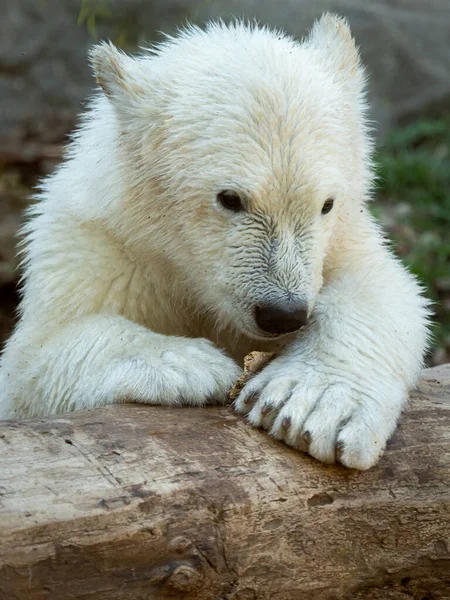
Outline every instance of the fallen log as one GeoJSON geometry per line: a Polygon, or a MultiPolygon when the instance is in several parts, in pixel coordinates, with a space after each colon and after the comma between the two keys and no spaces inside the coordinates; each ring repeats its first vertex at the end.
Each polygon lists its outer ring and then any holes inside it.
{"type": "Polygon", "coordinates": [[[327,466],[290,449],[249,426],[227,408],[163,408],[128,404],[41,420],[0,423],[0,599],[5,600],[149,600],[156,599],[219,600],[450,600],[450,365],[427,371],[378,467],[362,473],[335,466],[327,466]]]}

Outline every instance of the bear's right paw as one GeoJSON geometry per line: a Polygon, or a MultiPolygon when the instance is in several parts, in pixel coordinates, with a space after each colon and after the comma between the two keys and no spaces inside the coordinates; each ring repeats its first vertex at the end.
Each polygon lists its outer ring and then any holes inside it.
{"type": "Polygon", "coordinates": [[[110,389],[122,390],[121,397],[129,400],[153,404],[188,405],[202,405],[206,403],[224,403],[227,399],[227,393],[241,373],[239,366],[229,357],[207,340],[178,338],[169,342],[166,348],[162,347],[157,351],[153,349],[146,356],[122,359],[115,370],[114,375],[115,383],[110,382],[110,389]]]}

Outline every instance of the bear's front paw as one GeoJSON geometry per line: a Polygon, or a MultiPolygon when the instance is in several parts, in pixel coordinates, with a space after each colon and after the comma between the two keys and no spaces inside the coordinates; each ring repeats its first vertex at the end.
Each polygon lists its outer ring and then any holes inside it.
{"type": "Polygon", "coordinates": [[[208,402],[223,403],[227,401],[227,393],[242,371],[237,364],[209,341],[202,339],[176,338],[160,336],[153,345],[145,344],[132,348],[133,354],[126,348],[127,355],[111,365],[111,371],[107,379],[106,389],[103,393],[107,403],[126,400],[156,404],[201,406],[208,402]]]}
{"type": "Polygon", "coordinates": [[[159,371],[164,390],[183,404],[202,405],[206,402],[223,403],[227,401],[227,393],[241,373],[240,367],[229,357],[210,342],[204,339],[192,339],[180,338],[174,343],[168,344],[168,348],[161,353],[159,371]]]}
{"type": "Polygon", "coordinates": [[[271,435],[325,463],[339,462],[348,467],[363,470],[370,468],[377,462],[385,447],[387,441],[394,429],[406,394],[401,384],[394,382],[388,386],[385,382],[375,384],[364,379],[364,373],[348,372],[336,373],[336,369],[327,369],[327,365],[315,360],[304,363],[280,356],[248,383],[237,399],[234,406],[237,411],[247,415],[251,424],[268,430],[271,435]]]}

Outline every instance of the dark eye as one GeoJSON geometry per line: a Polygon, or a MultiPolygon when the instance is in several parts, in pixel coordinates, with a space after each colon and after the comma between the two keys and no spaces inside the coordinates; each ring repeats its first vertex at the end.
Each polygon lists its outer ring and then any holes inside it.
{"type": "Polygon", "coordinates": [[[326,200],[322,208],[322,214],[326,214],[330,212],[333,207],[334,203],[334,199],[332,198],[330,198],[326,200]]]}
{"type": "Polygon", "coordinates": [[[235,212],[239,212],[244,210],[241,197],[236,192],[229,190],[225,190],[217,193],[217,200],[222,207],[228,210],[235,212]]]}

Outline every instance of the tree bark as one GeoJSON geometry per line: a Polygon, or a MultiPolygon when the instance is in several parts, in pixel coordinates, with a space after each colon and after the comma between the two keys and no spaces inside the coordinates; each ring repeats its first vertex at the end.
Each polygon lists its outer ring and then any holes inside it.
{"type": "Polygon", "coordinates": [[[0,600],[144,600],[161,599],[214,600],[450,600],[450,365],[425,371],[424,377],[379,465],[368,472],[356,472],[337,466],[325,466],[252,428],[226,408],[166,408],[127,404],[42,420],[3,422],[0,427],[0,600]]]}

